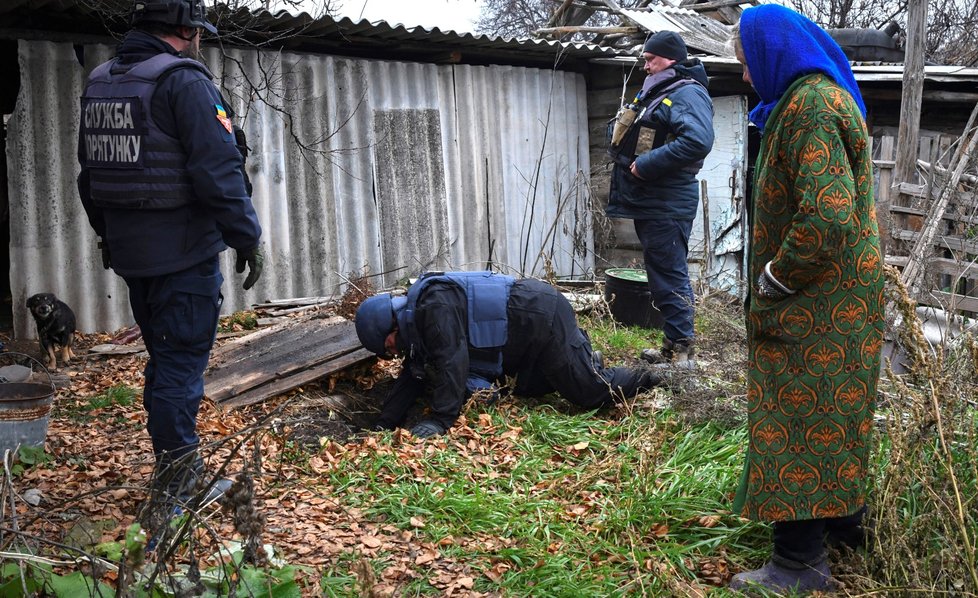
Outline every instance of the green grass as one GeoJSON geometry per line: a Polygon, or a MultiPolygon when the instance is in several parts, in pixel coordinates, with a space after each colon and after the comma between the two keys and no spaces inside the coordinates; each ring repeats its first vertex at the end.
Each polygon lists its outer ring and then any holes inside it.
{"type": "Polygon", "coordinates": [[[115,406],[126,407],[133,405],[137,397],[141,394],[139,389],[125,384],[119,384],[108,388],[99,394],[88,397],[84,397],[73,403],[59,404],[59,409],[63,409],[71,418],[80,421],[90,421],[101,410],[115,406]]]}
{"type": "Polygon", "coordinates": [[[605,319],[586,319],[581,319],[581,327],[587,330],[592,342],[592,346],[605,352],[606,361],[619,361],[629,358],[637,358],[642,349],[660,347],[662,340],[662,333],[658,330],[651,330],[635,326],[624,326],[605,319]]]}
{"type": "MultiPolygon", "coordinates": [[[[364,510],[373,520],[417,533],[419,541],[436,543],[449,536],[455,540],[440,553],[479,572],[502,564],[505,572],[497,581],[477,573],[474,590],[513,596],[594,596],[676,592],[676,584],[695,582],[697,561],[730,552],[755,564],[765,556],[757,550],[768,545],[762,527],[743,522],[729,513],[730,497],[739,479],[745,435],[711,424],[683,427],[671,413],[635,414],[615,422],[591,413],[569,415],[546,404],[530,404],[514,399],[499,408],[486,410],[496,431],[482,439],[490,448],[487,455],[471,455],[460,442],[436,448],[431,441],[421,445],[423,454],[398,459],[399,446],[392,435],[380,435],[377,451],[365,457],[362,451],[334,469],[328,477],[344,504],[364,510]],[[500,439],[503,432],[516,427],[522,430],[508,441],[500,439]],[[411,519],[424,521],[424,528],[413,527],[411,519]]],[[[324,583],[332,596],[352,589],[350,575],[339,566],[324,583]]],[[[425,580],[425,567],[418,567],[419,578],[404,589],[406,595],[434,595],[439,592],[425,580]]],[[[481,409],[469,411],[469,421],[476,420],[481,409]]]]}
{"type": "Polygon", "coordinates": [[[253,311],[238,311],[224,317],[220,318],[218,326],[218,331],[224,333],[240,330],[253,330],[258,327],[257,314],[253,311]]]}
{"type": "MultiPolygon", "coordinates": [[[[678,390],[671,398],[674,411],[653,409],[660,401],[643,397],[623,409],[579,412],[557,397],[532,400],[509,398],[492,407],[472,405],[466,413],[468,428],[456,427],[448,437],[419,442],[394,434],[381,434],[342,457],[324,480],[344,508],[356,508],[380,528],[412,533],[411,546],[436,546],[440,566],[415,565],[402,551],[378,552],[365,561],[357,554],[345,553],[323,574],[325,596],[363,596],[362,566],[370,566],[378,579],[392,567],[407,567],[411,573],[397,585],[397,596],[443,596],[446,587],[438,572],[461,571],[474,579],[472,590],[498,596],[630,596],[739,595],[716,586],[718,563],[730,571],[757,568],[768,558],[771,545],[769,527],[744,520],[729,512],[741,474],[747,437],[742,418],[721,417],[725,411],[702,408],[715,398],[742,412],[744,396],[743,315],[737,303],[697,311],[698,346],[706,357],[698,388],[678,390]]],[[[847,585],[842,595],[976,595],[975,567],[962,557],[978,543],[978,451],[978,410],[974,409],[975,371],[978,367],[978,341],[972,341],[972,366],[956,385],[935,374],[921,378],[931,383],[912,388],[881,381],[883,394],[897,409],[883,409],[873,454],[870,518],[877,540],[870,551],[833,560],[833,571],[847,585]],[[944,441],[935,433],[934,405],[940,405],[944,441]]],[[[580,322],[608,363],[634,362],[641,348],[659,346],[661,333],[622,326],[597,318],[580,322]]]]}

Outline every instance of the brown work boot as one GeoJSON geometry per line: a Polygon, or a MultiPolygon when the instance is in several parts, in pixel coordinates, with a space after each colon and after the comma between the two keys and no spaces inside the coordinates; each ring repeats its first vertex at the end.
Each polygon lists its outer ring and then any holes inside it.
{"type": "Polygon", "coordinates": [[[640,356],[643,360],[651,364],[660,366],[673,364],[672,365],[688,367],[695,366],[693,359],[694,352],[692,339],[672,342],[668,339],[664,339],[661,350],[647,349],[643,350],[640,356]]]}

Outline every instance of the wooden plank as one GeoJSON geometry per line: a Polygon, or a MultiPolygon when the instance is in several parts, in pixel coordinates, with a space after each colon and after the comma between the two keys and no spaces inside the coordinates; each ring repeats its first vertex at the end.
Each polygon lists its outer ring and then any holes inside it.
{"type": "Polygon", "coordinates": [[[343,322],[345,318],[335,317],[330,319],[324,318],[323,313],[312,313],[294,318],[285,318],[280,322],[264,328],[214,349],[211,353],[210,364],[223,364],[232,359],[226,355],[242,351],[241,347],[246,347],[258,342],[267,343],[266,338],[272,338],[272,342],[276,342],[274,339],[281,339],[277,342],[283,342],[280,333],[284,330],[299,326],[304,322],[312,320],[327,320],[332,323],[343,322]]]}
{"type": "Polygon", "coordinates": [[[235,367],[212,373],[209,386],[205,381],[205,394],[215,401],[219,401],[270,381],[284,377],[335,358],[352,350],[360,345],[355,333],[349,332],[325,339],[318,344],[307,343],[274,353],[261,352],[247,363],[235,364],[235,367]]]}
{"type": "Polygon", "coordinates": [[[341,355],[315,367],[304,370],[287,377],[271,381],[220,401],[221,407],[234,408],[255,404],[284,393],[303,385],[308,384],[320,378],[376,356],[371,352],[360,347],[352,352],[341,355]]]}
{"type": "Polygon", "coordinates": [[[280,328],[275,334],[265,335],[246,344],[239,344],[232,350],[211,361],[210,367],[205,374],[205,394],[216,402],[266,383],[318,365],[361,347],[355,332],[353,323],[344,319],[338,323],[331,319],[320,318],[299,321],[290,327],[280,328]]]}
{"type": "MultiPolygon", "coordinates": [[[[946,212],[941,216],[945,220],[970,224],[978,223],[978,214],[972,214],[964,215],[956,213],[950,213],[946,212]]],[[[927,211],[919,208],[904,206],[890,206],[890,212],[923,217],[927,215],[927,211]]]]}
{"type": "Polygon", "coordinates": [[[978,298],[958,295],[941,291],[932,291],[922,295],[919,301],[919,303],[936,307],[940,307],[954,311],[965,311],[978,313],[978,298]]]}
{"type": "Polygon", "coordinates": [[[252,307],[256,309],[263,308],[280,308],[286,306],[313,305],[323,303],[328,303],[334,300],[335,297],[317,296],[311,297],[302,297],[285,299],[269,300],[263,303],[255,304],[252,307]]]}
{"type": "Polygon", "coordinates": [[[899,194],[914,197],[929,199],[929,189],[927,185],[907,183],[902,182],[894,185],[893,189],[897,191],[899,194]]]}
{"type": "Polygon", "coordinates": [[[756,0],[716,0],[704,2],[698,2],[698,0],[684,0],[681,4],[682,7],[694,10],[698,12],[710,11],[728,7],[735,7],[744,4],[756,5],[756,0]]]}
{"type": "MultiPolygon", "coordinates": [[[[949,258],[933,257],[926,261],[928,271],[933,270],[939,273],[962,278],[978,278],[978,265],[973,261],[962,261],[949,258]]],[[[905,267],[909,260],[909,256],[900,256],[888,255],[886,258],[886,264],[900,268],[905,267]]]]}
{"type": "MultiPolygon", "coordinates": [[[[890,234],[893,227],[893,218],[891,212],[893,195],[891,191],[892,169],[879,168],[879,185],[877,190],[878,200],[876,208],[880,236],[881,250],[885,256],[890,250],[892,244],[890,234]]],[[[885,135],[880,141],[880,154],[881,160],[892,161],[894,146],[894,137],[885,135]]]]}
{"type": "MultiPolygon", "coordinates": [[[[972,254],[978,254],[978,242],[957,237],[941,236],[933,240],[931,247],[936,247],[945,248],[953,251],[966,252],[972,254]]],[[[915,243],[919,243],[922,233],[906,230],[893,231],[893,238],[906,241],[911,241],[915,243]]],[[[925,260],[933,251],[924,252],[923,248],[914,255],[926,254],[921,257],[925,260]]]]}
{"type": "Polygon", "coordinates": [[[112,343],[95,345],[89,348],[89,353],[107,356],[118,355],[127,355],[141,352],[146,350],[145,345],[141,342],[137,343],[125,345],[110,344],[112,343]]]}

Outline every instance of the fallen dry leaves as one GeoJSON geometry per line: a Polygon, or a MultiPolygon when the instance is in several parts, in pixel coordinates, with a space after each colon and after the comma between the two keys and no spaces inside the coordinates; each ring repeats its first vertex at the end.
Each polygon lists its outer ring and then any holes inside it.
{"type": "MultiPolygon", "coordinates": [[[[274,546],[286,562],[311,567],[316,576],[337,562],[342,555],[357,554],[366,565],[355,569],[360,595],[394,596],[405,583],[424,574],[445,596],[481,596],[472,590],[479,572],[470,571],[467,565],[442,556],[441,550],[455,541],[450,536],[435,543],[420,542],[414,533],[374,522],[358,510],[342,506],[325,490],[320,477],[346,458],[393,450],[401,462],[418,464],[434,451],[443,450],[447,441],[420,443],[406,432],[399,431],[392,446],[380,446],[375,437],[367,436],[361,442],[339,443],[329,438],[321,438],[321,450],[300,466],[283,458],[284,444],[280,434],[256,435],[265,469],[256,481],[256,503],[267,520],[262,540],[274,546]],[[388,565],[380,576],[367,575],[371,557],[382,554],[388,565]]],[[[60,372],[66,384],[58,390],[55,407],[50,416],[45,448],[54,458],[53,463],[28,469],[15,481],[21,492],[36,488],[41,498],[38,507],[21,501],[17,505],[18,522],[27,533],[61,542],[81,522],[99,522],[92,541],[118,541],[135,518],[153,471],[153,459],[139,392],[130,406],[112,405],[91,411],[90,400],[113,386],[127,385],[141,390],[145,355],[82,358],[60,372]]],[[[260,423],[287,400],[283,397],[247,409],[228,411],[205,399],[197,420],[203,447],[260,423]]],[[[519,428],[498,435],[486,415],[468,426],[464,420],[450,442],[476,460],[496,450],[510,450],[519,428]]],[[[380,362],[364,368],[355,368],[327,382],[331,388],[344,377],[354,376],[367,387],[388,376],[398,364],[380,362]]],[[[228,442],[204,450],[211,470],[227,461],[231,477],[241,465],[241,459],[232,457],[228,442]]],[[[216,512],[207,521],[219,537],[230,539],[237,537],[228,518],[216,512]]],[[[86,347],[110,342],[109,335],[79,335],[75,350],[83,355],[86,347]]],[[[506,539],[488,538],[467,540],[491,551],[508,545],[506,539]]],[[[409,521],[414,530],[425,528],[425,519],[416,516],[409,521]]],[[[318,595],[318,580],[311,578],[308,595],[318,595]]],[[[418,479],[425,479],[423,468],[411,467],[418,479]]],[[[501,575],[506,566],[496,565],[493,575],[501,575]]],[[[495,471],[476,474],[480,476],[499,476],[495,471]]],[[[114,574],[103,579],[113,582],[114,574]]]]}
{"type": "MultiPolygon", "coordinates": [[[[406,531],[374,520],[358,510],[341,504],[322,480],[337,467],[380,454],[395,456],[418,482],[434,483],[423,464],[434,454],[449,447],[476,465],[468,474],[474,482],[507,476],[517,460],[516,447],[523,434],[522,428],[496,426],[489,414],[481,413],[470,418],[463,415],[449,436],[420,442],[404,430],[395,431],[389,444],[368,435],[354,442],[340,442],[328,437],[319,438],[319,450],[303,460],[289,460],[284,435],[273,431],[253,437],[258,446],[246,447],[241,454],[261,454],[263,470],[256,478],[256,504],[266,521],[262,541],[273,545],[287,563],[312,567],[311,588],[317,588],[318,576],[351,555],[357,556],[353,569],[359,596],[395,596],[408,583],[422,576],[444,596],[482,596],[474,589],[480,576],[498,584],[511,569],[513,564],[488,557],[478,569],[447,555],[452,545],[491,556],[515,545],[513,539],[482,534],[462,538],[444,537],[435,542],[421,541],[418,533],[428,525],[422,516],[410,517],[406,531]],[[373,570],[379,556],[384,570],[373,570]]],[[[129,406],[111,405],[93,412],[84,411],[91,398],[118,384],[141,388],[144,355],[84,358],[65,371],[67,386],[58,391],[57,405],[50,418],[46,450],[56,458],[53,465],[28,469],[16,482],[25,489],[38,488],[43,499],[37,508],[18,502],[18,516],[28,532],[60,542],[82,520],[104,522],[96,534],[100,541],[119,540],[135,517],[154,467],[140,396],[129,406]]],[[[204,444],[235,436],[273,416],[288,420],[286,396],[244,409],[229,412],[207,400],[202,404],[197,428],[204,444]]],[[[390,376],[398,363],[379,362],[365,367],[350,369],[324,383],[328,393],[344,378],[354,378],[365,389],[390,376]]],[[[721,585],[731,575],[723,558],[689,563],[704,584],[721,585]]],[[[587,519],[589,512],[608,499],[599,492],[587,491],[563,508],[567,519],[587,519]]],[[[226,464],[230,476],[243,466],[240,456],[231,457],[231,442],[207,447],[210,469],[226,464]]],[[[587,441],[555,448],[555,458],[571,460],[585,459],[591,450],[587,441]]],[[[236,538],[228,517],[216,513],[207,521],[219,538],[236,538]]],[[[669,525],[656,522],[647,531],[651,542],[669,536],[669,525]]],[[[110,341],[108,335],[80,335],[79,348],[110,341]]],[[[719,523],[720,515],[706,515],[689,524],[711,527],[719,523]]],[[[551,483],[542,482],[527,493],[547,492],[551,483]]],[[[547,547],[552,554],[562,550],[560,541],[547,547]]],[[[658,570],[665,565],[647,561],[648,570],[658,570]]],[[[683,589],[698,595],[696,586],[683,589]]],[[[319,592],[307,589],[311,597],[319,592]]]]}

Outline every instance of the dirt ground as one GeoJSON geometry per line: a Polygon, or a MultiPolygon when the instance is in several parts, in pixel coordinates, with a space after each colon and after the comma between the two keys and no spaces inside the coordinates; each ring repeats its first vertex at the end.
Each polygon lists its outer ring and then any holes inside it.
{"type": "MultiPolygon", "coordinates": [[[[379,545],[402,547],[407,555],[418,549],[400,530],[372,522],[354,509],[344,508],[310,482],[309,475],[328,471],[331,458],[370,442],[369,429],[390,386],[393,364],[364,363],[261,404],[229,411],[205,399],[197,424],[209,471],[230,477],[249,472],[254,480],[265,522],[262,542],[275,546],[287,562],[321,570],[341,555],[355,552],[369,556],[379,545]]],[[[15,517],[26,542],[38,546],[51,541],[83,547],[124,537],[126,527],[139,518],[141,505],[146,504],[154,463],[140,398],[145,354],[105,357],[86,354],[89,347],[110,342],[112,334],[78,335],[75,351],[79,358],[51,374],[58,389],[48,428],[46,449],[53,461],[27,469],[15,482],[18,497],[31,490],[37,502],[17,501],[15,517]],[[122,384],[135,389],[127,401],[105,403],[106,391],[122,384]]],[[[676,407],[692,419],[736,420],[740,406],[717,400],[730,394],[728,377],[737,377],[737,335],[720,330],[712,335],[712,342],[699,346],[699,356],[716,364],[716,380],[684,386],[676,407]]],[[[215,506],[206,518],[210,532],[217,538],[241,537],[230,516],[221,516],[215,506]]],[[[38,356],[37,341],[14,341],[0,333],[7,350],[38,356]]],[[[408,427],[423,415],[419,406],[408,418],[408,427]]],[[[446,579],[457,577],[450,569],[460,564],[446,563],[446,579]]]]}

